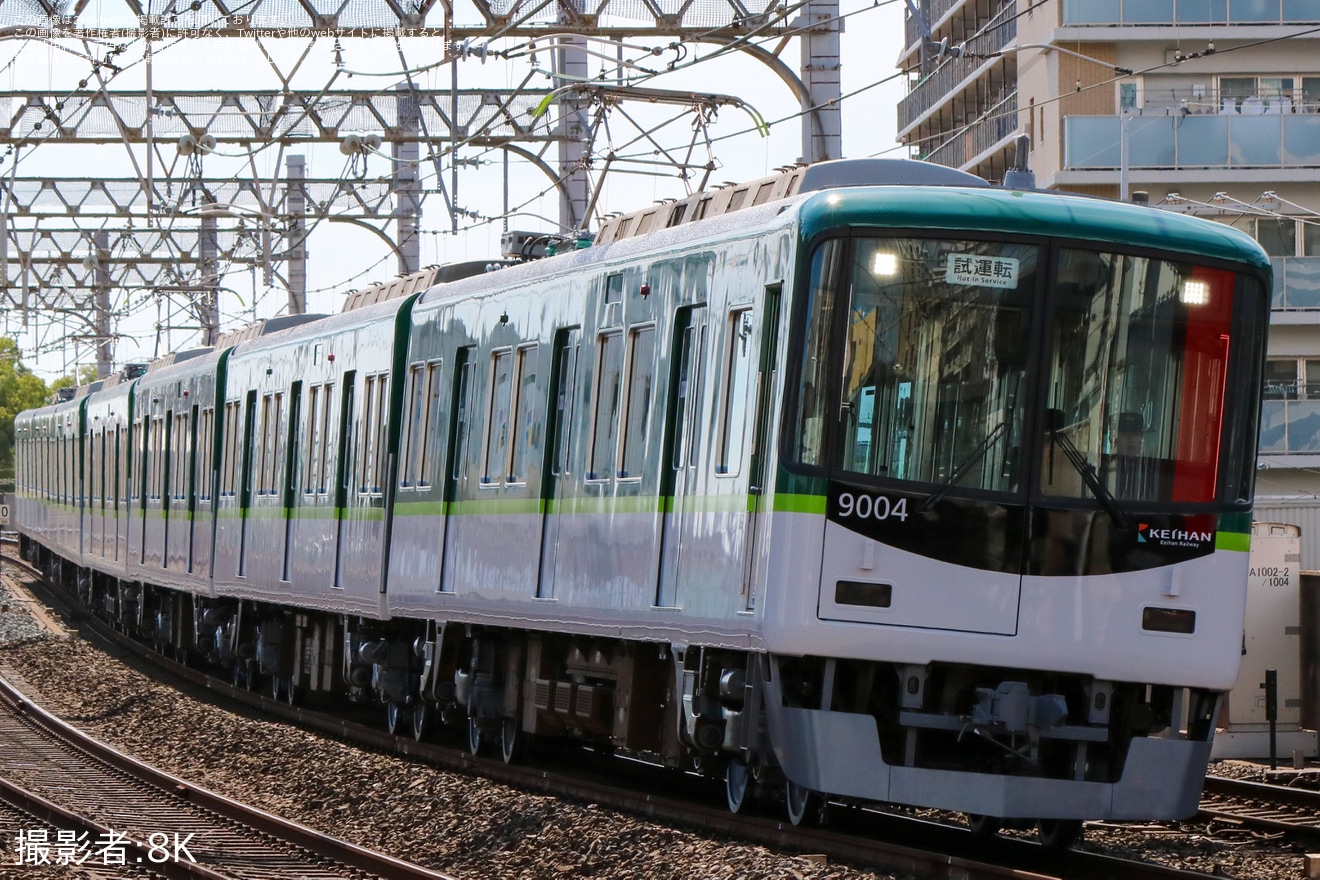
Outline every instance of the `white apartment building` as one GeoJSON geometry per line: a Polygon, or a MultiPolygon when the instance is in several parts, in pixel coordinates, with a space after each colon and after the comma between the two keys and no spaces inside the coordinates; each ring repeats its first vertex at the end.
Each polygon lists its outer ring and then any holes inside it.
{"type": "Polygon", "coordinates": [[[1032,140],[1031,166],[1041,187],[1112,197],[1141,197],[1160,208],[1195,213],[1249,231],[1274,257],[1275,281],[1257,485],[1257,519],[1297,523],[1303,530],[1303,568],[1320,569],[1320,0],[909,0],[902,68],[909,71],[911,89],[899,106],[898,135],[914,156],[998,180],[1013,159],[1014,138],[1025,132],[1032,140]]]}

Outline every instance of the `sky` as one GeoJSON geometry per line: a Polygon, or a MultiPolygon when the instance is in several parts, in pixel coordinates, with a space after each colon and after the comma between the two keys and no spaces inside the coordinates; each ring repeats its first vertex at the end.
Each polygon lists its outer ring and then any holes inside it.
{"type": "MultiPolygon", "coordinates": [[[[323,89],[335,71],[334,89],[392,88],[405,66],[422,88],[448,88],[452,77],[438,39],[403,39],[400,52],[391,38],[332,41],[220,39],[167,42],[153,47],[151,77],[155,89],[275,90],[283,77],[296,90],[323,89]]],[[[713,58],[709,43],[641,55],[637,41],[628,41],[623,55],[636,61],[637,86],[710,92],[739,97],[769,124],[768,134],[755,130],[751,112],[726,106],[710,124],[716,182],[753,180],[794,162],[802,155],[798,104],[788,87],[767,67],[739,53],[713,58]],[[670,60],[678,62],[676,71],[653,77],[638,77],[638,67],[663,71],[670,60]]],[[[904,5],[900,0],[840,0],[845,29],[841,38],[844,156],[904,155],[895,145],[896,107],[906,86],[895,65],[902,48],[904,5]]],[[[320,223],[308,238],[308,311],[338,312],[346,292],[396,275],[396,258],[377,236],[344,223],[320,223]]],[[[0,92],[71,90],[95,75],[80,43],[0,40],[0,92]]],[[[120,292],[116,365],[147,360],[168,350],[191,347],[198,338],[167,300],[120,292]]],[[[131,177],[145,165],[145,151],[118,144],[79,146],[46,144],[20,152],[19,177],[101,176],[131,177]]],[[[8,314],[0,331],[19,337],[27,364],[48,380],[95,361],[91,346],[77,340],[87,330],[76,317],[56,322],[32,320],[24,330],[18,315],[8,314]]],[[[421,265],[496,257],[504,224],[461,219],[464,231],[454,235],[441,195],[431,194],[423,205],[421,265]]],[[[608,136],[597,143],[641,160],[651,159],[631,119],[667,149],[683,151],[691,141],[691,116],[675,120],[672,112],[630,102],[609,115],[608,136]]],[[[688,192],[672,170],[655,164],[625,164],[636,173],[611,174],[600,192],[601,212],[635,210],[660,199],[681,197],[688,192]]],[[[459,88],[550,88],[547,52],[510,58],[471,58],[458,66],[459,88]]],[[[281,285],[267,286],[259,273],[244,269],[228,273],[221,294],[222,330],[287,309],[287,293],[281,285]]],[[[511,202],[518,210],[508,227],[546,232],[559,211],[546,177],[524,162],[511,162],[509,171],[511,202]]],[[[487,218],[501,213],[503,165],[498,152],[468,150],[459,154],[472,164],[460,172],[458,206],[487,218]]],[[[285,151],[306,155],[308,177],[387,176],[393,168],[388,156],[370,155],[353,165],[334,144],[306,144],[285,151]]],[[[231,145],[203,159],[204,177],[271,175],[285,163],[277,148],[247,151],[231,145]]],[[[109,88],[140,91],[146,84],[143,46],[138,40],[115,57],[123,68],[109,88]]],[[[82,27],[112,27],[129,21],[113,0],[91,5],[80,19],[82,27]]],[[[612,74],[619,47],[591,45],[590,74],[612,74]]],[[[783,50],[781,59],[796,72],[800,54],[795,41],[783,50]]],[[[479,20],[458,4],[455,21],[467,25],[479,20]]],[[[178,177],[186,161],[165,149],[178,177]]],[[[428,170],[422,185],[435,188],[434,174],[428,170]]],[[[699,145],[694,156],[704,161],[706,147],[699,145]]],[[[16,173],[7,160],[0,173],[16,173]]]]}

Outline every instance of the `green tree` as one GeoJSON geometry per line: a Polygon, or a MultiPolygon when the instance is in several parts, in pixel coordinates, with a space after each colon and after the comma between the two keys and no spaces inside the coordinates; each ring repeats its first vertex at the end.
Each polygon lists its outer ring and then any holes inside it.
{"type": "Polygon", "coordinates": [[[77,369],[76,375],[66,375],[54,380],[49,386],[48,391],[53,392],[61,388],[74,387],[89,384],[98,380],[97,369],[96,365],[86,365],[77,369]]]}
{"type": "Polygon", "coordinates": [[[48,391],[46,383],[21,363],[19,346],[14,339],[0,337],[0,481],[12,481],[14,464],[13,459],[14,425],[15,416],[21,411],[44,405],[47,401],[48,391]]]}

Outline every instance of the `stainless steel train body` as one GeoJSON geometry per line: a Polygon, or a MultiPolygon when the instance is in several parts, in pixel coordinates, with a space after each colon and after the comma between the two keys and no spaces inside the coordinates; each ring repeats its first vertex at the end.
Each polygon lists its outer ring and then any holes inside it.
{"type": "Polygon", "coordinates": [[[156,369],[138,381],[19,417],[19,522],[27,552],[57,560],[104,592],[142,590],[133,618],[159,641],[233,667],[239,682],[266,675],[279,695],[336,690],[386,703],[389,726],[423,735],[438,714],[467,723],[473,749],[494,739],[511,759],[526,735],[569,735],[724,775],[734,809],[755,786],[778,778],[795,822],[818,793],[1047,820],[1177,817],[1194,811],[1221,693],[1235,681],[1241,633],[1270,263],[1257,245],[1227,227],[1132,206],[1046,193],[993,190],[954,172],[917,171],[938,185],[856,186],[872,171],[911,170],[907,163],[842,164],[807,174],[801,194],[691,223],[670,213],[670,228],[432,287],[156,369]],[[128,490],[94,489],[100,475],[124,468],[128,490]]]}

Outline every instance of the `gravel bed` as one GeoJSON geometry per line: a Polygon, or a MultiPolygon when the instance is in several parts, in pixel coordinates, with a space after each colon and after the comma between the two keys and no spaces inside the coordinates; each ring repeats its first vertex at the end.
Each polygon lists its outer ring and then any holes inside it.
{"type": "Polygon", "coordinates": [[[94,735],[161,768],[233,797],[341,838],[464,878],[676,878],[784,878],[788,880],[898,880],[898,876],[839,865],[819,865],[811,860],[660,825],[595,806],[520,791],[488,780],[431,769],[393,756],[382,756],[279,723],[241,717],[159,685],[78,639],[48,636],[0,645],[0,660],[18,670],[42,695],[43,705],[94,735]]]}
{"type": "MultiPolygon", "coordinates": [[[[811,860],[657,824],[589,804],[569,802],[359,749],[280,723],[242,717],[159,685],[77,638],[45,635],[23,640],[0,640],[0,661],[15,667],[43,696],[43,705],[102,739],[157,766],[238,799],[366,847],[381,850],[462,878],[683,878],[790,878],[802,880],[899,877],[843,865],[821,865],[811,860]]],[[[1302,851],[1284,842],[1233,829],[1200,827],[1191,823],[1090,823],[1083,848],[1122,857],[1144,859],[1244,880],[1302,877],[1302,851]]],[[[1259,772],[1254,765],[1224,762],[1214,772],[1245,776],[1259,772]]]]}
{"type": "Polygon", "coordinates": [[[34,638],[43,632],[41,627],[28,612],[26,604],[28,597],[15,594],[4,582],[0,580],[0,644],[7,642],[34,638]]]}

